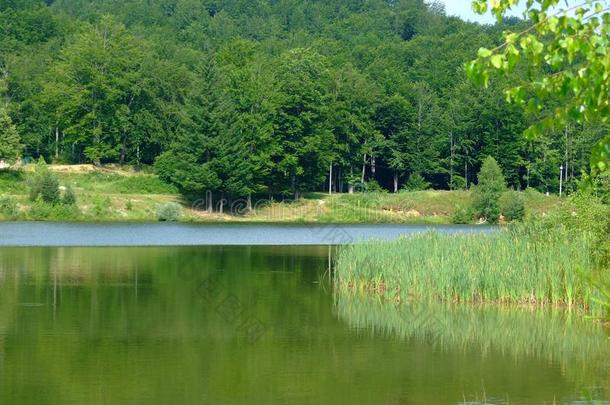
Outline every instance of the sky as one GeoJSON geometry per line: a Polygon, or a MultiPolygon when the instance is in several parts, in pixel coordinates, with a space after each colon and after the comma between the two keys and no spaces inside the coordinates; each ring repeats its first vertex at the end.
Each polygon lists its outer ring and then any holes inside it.
{"type": "MultiPolygon", "coordinates": [[[[460,17],[465,20],[478,22],[483,23],[494,23],[495,21],[494,17],[489,13],[483,16],[477,14],[472,11],[471,7],[472,1],[470,0],[441,0],[445,3],[447,15],[456,15],[460,17]]],[[[521,11],[517,10],[512,14],[520,16],[524,7],[520,7],[521,11]]]]}
{"type": "MultiPolygon", "coordinates": [[[[440,0],[445,4],[447,15],[456,15],[465,20],[493,24],[496,20],[489,12],[485,15],[482,16],[475,13],[471,9],[472,0],[440,0]]],[[[551,9],[558,12],[567,8],[583,3],[583,1],[571,0],[564,0],[559,3],[560,5],[551,9]]],[[[508,15],[515,15],[513,16],[523,17],[523,11],[525,8],[525,0],[523,0],[519,6],[513,7],[513,11],[508,15]]],[[[610,5],[610,0],[605,0],[604,2],[606,6],[610,5]]]]}

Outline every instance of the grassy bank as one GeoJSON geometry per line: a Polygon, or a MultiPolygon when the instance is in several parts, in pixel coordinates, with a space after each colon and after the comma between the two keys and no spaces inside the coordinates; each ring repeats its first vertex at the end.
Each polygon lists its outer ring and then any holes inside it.
{"type": "MultiPolygon", "coordinates": [[[[468,204],[470,191],[430,191],[404,192],[396,194],[384,193],[337,194],[330,196],[323,193],[309,193],[298,201],[272,201],[266,198],[253,201],[253,211],[248,211],[244,199],[225,204],[223,214],[205,212],[206,203],[199,201],[185,201],[174,187],[163,182],[150,172],[118,167],[95,168],[89,165],[65,166],[49,166],[62,187],[70,186],[76,194],[77,202],[76,207],[46,207],[29,201],[27,181],[33,169],[32,165],[20,171],[0,171],[0,197],[8,197],[16,201],[17,209],[13,214],[0,213],[0,220],[115,221],[157,221],[159,206],[173,202],[180,205],[182,214],[180,220],[186,222],[269,222],[302,223],[393,223],[448,224],[457,209],[468,204]]],[[[554,209],[560,201],[557,197],[527,191],[522,193],[528,215],[541,215],[554,209]]],[[[218,209],[218,201],[214,201],[214,206],[218,209]]]]}
{"type": "Polygon", "coordinates": [[[504,230],[492,235],[443,235],[431,233],[405,238],[392,242],[370,242],[342,248],[338,254],[336,277],[340,289],[348,293],[361,293],[367,295],[379,295],[399,301],[428,301],[458,303],[494,303],[577,308],[590,313],[599,313],[600,305],[595,300],[596,294],[583,276],[593,272],[589,254],[590,246],[586,239],[561,231],[542,233],[504,230]]]}
{"type": "Polygon", "coordinates": [[[62,187],[70,186],[76,194],[77,202],[75,207],[51,206],[30,201],[27,180],[32,170],[12,171],[0,171],[0,196],[13,198],[17,203],[18,211],[17,215],[0,215],[5,220],[110,221],[152,221],[156,219],[156,212],[159,205],[180,199],[176,189],[164,183],[152,174],[135,172],[121,169],[94,170],[87,166],[50,166],[62,187]]]}

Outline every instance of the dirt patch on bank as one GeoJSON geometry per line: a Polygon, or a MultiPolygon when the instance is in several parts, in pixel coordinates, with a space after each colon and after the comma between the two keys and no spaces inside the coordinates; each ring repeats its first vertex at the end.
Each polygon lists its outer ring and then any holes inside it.
{"type": "MultiPolygon", "coordinates": [[[[110,173],[125,176],[136,176],[144,173],[135,169],[130,166],[123,166],[112,164],[97,166],[90,164],[65,165],[57,164],[49,164],[48,166],[50,170],[56,173],[63,173],[68,174],[72,173],[77,174],[84,174],[96,172],[110,173]]],[[[36,165],[34,164],[28,164],[30,165],[23,166],[22,169],[29,172],[34,170],[36,165]]]]}

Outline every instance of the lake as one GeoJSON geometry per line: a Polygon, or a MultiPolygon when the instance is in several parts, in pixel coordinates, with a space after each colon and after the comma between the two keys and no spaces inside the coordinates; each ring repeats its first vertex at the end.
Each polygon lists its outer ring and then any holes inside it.
{"type": "Polygon", "coordinates": [[[479,403],[510,404],[582,404],[610,398],[609,333],[599,326],[563,312],[402,305],[339,296],[334,292],[331,274],[333,246],[184,246],[180,247],[56,247],[0,248],[0,403],[13,404],[449,404],[479,403]]]}
{"type": "Polygon", "coordinates": [[[275,224],[207,224],[147,223],[127,223],[101,224],[34,222],[0,222],[0,246],[165,246],[201,246],[220,245],[224,246],[287,245],[341,245],[368,239],[379,239],[384,240],[395,239],[400,236],[430,231],[445,233],[476,233],[494,232],[499,228],[492,226],[452,225],[355,225],[333,224],[309,225],[275,224]]]}

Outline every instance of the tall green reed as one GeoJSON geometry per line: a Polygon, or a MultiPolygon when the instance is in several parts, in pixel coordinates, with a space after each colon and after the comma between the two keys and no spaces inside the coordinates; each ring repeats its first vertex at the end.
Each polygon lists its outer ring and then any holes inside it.
{"type": "Polygon", "coordinates": [[[447,235],[432,232],[403,238],[392,242],[371,241],[344,247],[338,252],[335,277],[340,290],[375,293],[399,300],[435,301],[461,303],[474,303],[489,302],[511,304],[553,305],[595,312],[601,306],[595,302],[595,291],[583,276],[593,272],[589,257],[589,243],[586,238],[572,235],[562,230],[540,232],[530,226],[508,229],[491,234],[465,234],[447,235]]]}

